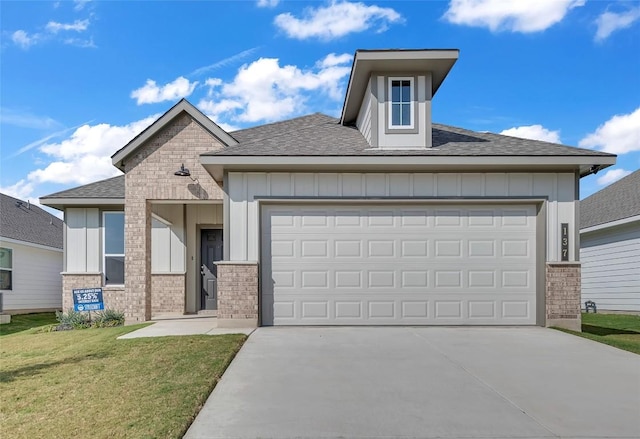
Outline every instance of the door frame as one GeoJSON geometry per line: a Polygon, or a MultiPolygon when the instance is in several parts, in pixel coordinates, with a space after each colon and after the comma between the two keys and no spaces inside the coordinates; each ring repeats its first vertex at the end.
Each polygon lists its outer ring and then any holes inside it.
{"type": "MultiPolygon", "coordinates": [[[[202,263],[201,253],[202,239],[202,230],[219,230],[223,231],[223,226],[218,224],[196,224],[196,237],[197,251],[195,252],[196,260],[196,280],[195,284],[196,304],[196,313],[202,311],[202,275],[200,274],[200,270],[202,263]]],[[[224,241],[224,232],[222,232],[223,238],[223,256],[224,254],[224,250],[226,245],[224,241]]]]}

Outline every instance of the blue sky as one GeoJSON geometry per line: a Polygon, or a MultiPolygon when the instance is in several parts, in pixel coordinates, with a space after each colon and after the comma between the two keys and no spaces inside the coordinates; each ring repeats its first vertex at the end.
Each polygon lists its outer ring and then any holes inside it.
{"type": "Polygon", "coordinates": [[[495,0],[328,2],[251,1],[205,1],[195,2],[1,1],[0,127],[1,165],[0,191],[36,202],[37,197],[118,174],[109,157],[184,96],[225,129],[238,129],[316,112],[339,116],[354,50],[358,49],[405,48],[459,48],[461,57],[433,100],[434,121],[455,126],[545,140],[617,153],[617,165],[581,181],[581,197],[585,197],[640,166],[640,2],[564,0],[509,1],[495,0]]]}

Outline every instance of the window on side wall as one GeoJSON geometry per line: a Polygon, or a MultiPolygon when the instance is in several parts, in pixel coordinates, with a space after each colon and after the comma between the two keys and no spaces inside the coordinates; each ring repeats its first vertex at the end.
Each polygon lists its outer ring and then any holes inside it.
{"type": "Polygon", "coordinates": [[[0,247],[0,290],[12,290],[12,249],[0,247]]]}
{"type": "Polygon", "coordinates": [[[411,129],[414,127],[413,114],[413,109],[414,103],[412,98],[413,94],[414,81],[412,77],[390,77],[389,80],[389,120],[389,128],[394,129],[411,129]]]}
{"type": "Polygon", "coordinates": [[[105,281],[105,285],[124,285],[124,212],[103,212],[103,268],[105,281]]]}

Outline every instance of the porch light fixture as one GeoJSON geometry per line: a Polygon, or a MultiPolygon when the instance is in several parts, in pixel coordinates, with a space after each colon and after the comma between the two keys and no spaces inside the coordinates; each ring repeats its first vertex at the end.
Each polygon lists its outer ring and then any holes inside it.
{"type": "Polygon", "coordinates": [[[179,176],[189,176],[191,175],[189,169],[185,168],[184,165],[185,164],[182,164],[179,170],[174,173],[174,175],[179,176]]]}

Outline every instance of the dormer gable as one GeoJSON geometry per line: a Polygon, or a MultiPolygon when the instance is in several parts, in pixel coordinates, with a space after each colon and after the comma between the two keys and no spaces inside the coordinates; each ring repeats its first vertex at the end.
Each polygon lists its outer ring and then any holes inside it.
{"type": "Polygon", "coordinates": [[[341,124],[358,128],[372,148],[394,149],[405,148],[428,148],[432,146],[431,100],[458,58],[459,53],[458,49],[439,49],[399,50],[356,50],[341,117],[341,124]]]}

